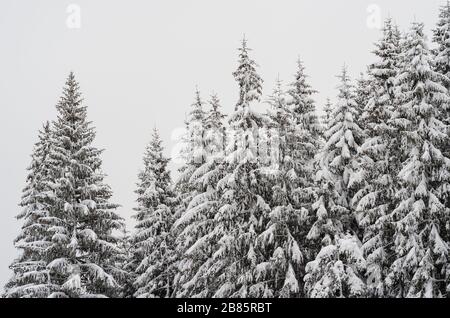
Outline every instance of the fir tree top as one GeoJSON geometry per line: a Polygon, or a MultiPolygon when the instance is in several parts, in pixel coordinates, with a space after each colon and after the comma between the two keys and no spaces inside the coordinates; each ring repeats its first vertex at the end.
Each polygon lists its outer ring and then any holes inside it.
{"type": "Polygon", "coordinates": [[[239,64],[237,70],[233,74],[233,75],[238,83],[240,89],[239,98],[238,102],[236,106],[236,110],[240,107],[246,108],[253,100],[259,101],[261,97],[262,93],[262,85],[263,81],[256,71],[256,67],[258,66],[254,60],[250,58],[248,53],[251,49],[247,47],[247,40],[244,38],[242,41],[242,45],[239,49],[239,64]]]}
{"type": "Polygon", "coordinates": [[[221,109],[220,100],[217,94],[213,93],[210,98],[209,105],[210,103],[210,109],[206,117],[206,128],[211,129],[218,129],[222,127],[223,125],[223,121],[226,116],[226,115],[221,112],[221,109]]]}
{"type": "Polygon", "coordinates": [[[292,99],[290,103],[292,105],[296,108],[296,112],[304,113],[310,111],[314,109],[314,100],[310,97],[318,91],[312,89],[307,81],[308,77],[305,72],[305,68],[302,60],[298,57],[297,64],[297,70],[294,82],[290,84],[291,89],[288,92],[292,99]]]}

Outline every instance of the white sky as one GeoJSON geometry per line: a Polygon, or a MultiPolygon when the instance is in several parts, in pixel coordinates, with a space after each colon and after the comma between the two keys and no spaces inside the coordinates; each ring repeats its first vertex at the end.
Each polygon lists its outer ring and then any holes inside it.
{"type": "Polygon", "coordinates": [[[382,20],[390,14],[404,31],[414,19],[425,22],[428,31],[433,28],[437,17],[440,0],[398,0],[394,1],[336,0],[129,0],[74,0],[70,1],[34,0],[1,0],[0,5],[0,147],[1,151],[0,180],[1,215],[0,220],[0,289],[11,275],[8,266],[17,254],[11,243],[19,230],[20,224],[13,218],[19,211],[18,205],[32,148],[42,123],[55,117],[55,106],[69,70],[74,70],[89,108],[88,115],[98,129],[96,144],[106,150],[103,156],[104,170],[109,176],[107,180],[115,192],[114,201],[121,204],[120,214],[129,221],[135,197],[134,192],[137,172],[140,168],[143,150],[155,125],[159,128],[169,156],[175,144],[170,135],[183,125],[184,117],[192,101],[196,84],[206,98],[213,90],[219,94],[225,112],[231,112],[237,97],[237,90],[232,74],[236,66],[237,50],[244,32],[253,51],[252,55],[260,66],[259,72],[265,81],[264,94],[270,94],[277,75],[288,84],[296,70],[296,58],[300,55],[304,61],[312,86],[320,92],[316,97],[319,108],[328,96],[334,99],[337,74],[345,61],[354,78],[372,61],[373,42],[379,38],[379,31],[366,22],[370,15],[367,8],[379,8],[382,20]],[[67,6],[74,3],[81,9],[81,29],[67,28],[67,6]]]}

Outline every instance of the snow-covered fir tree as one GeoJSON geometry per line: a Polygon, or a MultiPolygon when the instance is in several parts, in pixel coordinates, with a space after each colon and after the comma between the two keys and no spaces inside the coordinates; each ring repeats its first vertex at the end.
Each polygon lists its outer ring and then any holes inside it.
{"type": "Polygon", "coordinates": [[[175,281],[174,297],[212,297],[214,293],[213,285],[216,277],[209,272],[209,266],[212,266],[214,247],[218,238],[214,233],[215,217],[218,210],[218,206],[220,195],[216,188],[217,183],[221,178],[223,174],[223,151],[208,157],[208,160],[193,173],[189,181],[191,187],[195,190],[194,194],[185,211],[176,221],[172,230],[177,234],[177,249],[178,256],[176,269],[177,273],[175,281]]]}
{"type": "Polygon", "coordinates": [[[375,297],[384,297],[384,282],[392,255],[392,243],[393,227],[389,217],[394,208],[396,200],[394,196],[397,185],[398,162],[399,156],[396,130],[390,122],[395,109],[393,87],[399,63],[400,38],[396,27],[391,18],[384,22],[382,39],[377,43],[374,53],[377,57],[377,61],[369,66],[368,80],[371,90],[367,92],[366,101],[362,115],[365,126],[365,132],[366,138],[359,151],[358,186],[358,191],[353,198],[358,225],[362,228],[363,249],[367,262],[367,283],[370,294],[375,297]]]}
{"type": "Polygon", "coordinates": [[[31,163],[28,169],[28,174],[20,205],[22,209],[17,218],[24,221],[21,230],[14,242],[15,247],[20,251],[20,256],[14,261],[10,267],[13,272],[13,277],[10,279],[5,287],[5,297],[22,298],[40,298],[47,297],[55,287],[49,280],[47,265],[48,258],[46,254],[46,250],[51,244],[51,237],[48,232],[49,228],[48,220],[49,214],[49,208],[52,203],[52,190],[49,183],[50,171],[50,162],[48,159],[51,147],[51,135],[50,124],[47,122],[39,133],[39,139],[33,150],[31,163]]]}
{"type": "Polygon", "coordinates": [[[205,115],[204,134],[205,159],[203,164],[199,166],[190,176],[189,183],[194,191],[192,198],[183,214],[175,222],[174,229],[179,232],[177,243],[180,254],[177,266],[178,273],[176,281],[176,297],[212,297],[209,285],[213,279],[205,271],[207,262],[212,256],[211,234],[214,216],[217,209],[218,192],[214,188],[220,178],[227,137],[224,122],[225,115],[221,111],[220,101],[216,94],[213,94],[209,103],[211,107],[205,115]]]}
{"type": "Polygon", "coordinates": [[[299,185],[304,186],[311,181],[301,180],[309,177],[312,173],[313,169],[312,164],[315,156],[322,145],[320,141],[321,139],[322,128],[316,110],[315,102],[311,95],[317,93],[308,82],[308,77],[305,72],[305,68],[302,61],[298,58],[297,65],[297,69],[294,80],[290,85],[288,92],[288,104],[293,114],[296,132],[295,139],[290,142],[294,148],[293,159],[297,165],[296,169],[299,179],[299,185]]]}
{"type": "Polygon", "coordinates": [[[193,190],[189,183],[189,179],[196,170],[199,167],[205,163],[207,156],[205,144],[206,126],[206,117],[207,115],[204,109],[204,103],[201,97],[198,88],[195,93],[194,101],[191,106],[191,109],[185,122],[185,132],[182,138],[183,148],[180,155],[184,162],[181,168],[179,169],[180,175],[175,185],[178,195],[178,206],[176,210],[176,216],[178,217],[183,214],[193,195],[193,190]]]}
{"type": "Polygon", "coordinates": [[[209,102],[210,108],[206,113],[205,122],[205,148],[207,156],[213,156],[225,150],[227,138],[226,137],[226,128],[224,123],[226,115],[222,113],[219,97],[218,97],[216,93],[212,94],[209,102]]]}
{"type": "Polygon", "coordinates": [[[354,119],[355,121],[361,129],[365,130],[366,124],[362,115],[367,104],[369,99],[370,94],[373,90],[371,86],[372,82],[367,77],[365,73],[361,72],[359,77],[356,82],[355,93],[355,100],[357,107],[357,114],[354,119]]]}
{"type": "MultiPolygon", "coordinates": [[[[445,76],[444,80],[441,84],[447,88],[450,92],[450,84],[447,80],[450,76],[450,1],[447,1],[440,9],[438,22],[433,35],[433,41],[437,47],[434,51],[434,67],[437,72],[445,76]]],[[[441,105],[441,120],[447,125],[448,133],[446,134],[450,134],[450,105],[446,104],[441,105]]],[[[450,141],[448,141],[443,150],[446,156],[450,158],[450,141]]],[[[450,230],[445,236],[446,242],[450,242],[450,230]]],[[[446,203],[447,208],[450,208],[450,197],[447,196],[446,203]]],[[[447,227],[450,228],[450,223],[447,227]]]]}
{"type": "Polygon", "coordinates": [[[117,231],[123,228],[122,220],[115,211],[117,205],[110,203],[112,192],[109,186],[104,183],[104,174],[101,170],[102,163],[100,156],[102,151],[92,146],[95,136],[94,128],[87,119],[87,110],[83,103],[79,87],[73,73],[70,73],[63,90],[63,94],[57,106],[58,118],[53,124],[52,145],[50,154],[51,166],[51,182],[54,198],[49,213],[48,222],[52,245],[46,248],[47,266],[49,273],[49,281],[55,287],[49,297],[117,297],[121,287],[117,282],[117,278],[124,274],[119,267],[121,251],[118,244],[120,239],[117,231]]]}
{"type": "MultiPolygon", "coordinates": [[[[315,100],[312,97],[316,92],[308,82],[308,78],[302,61],[298,58],[297,63],[297,69],[294,80],[290,85],[288,92],[288,104],[294,118],[294,130],[293,137],[287,143],[290,150],[290,156],[292,157],[293,169],[290,174],[293,181],[292,186],[292,204],[295,209],[309,214],[316,199],[314,174],[317,168],[316,156],[323,147],[323,137],[324,131],[316,112],[315,100]]],[[[301,221],[298,240],[304,243],[311,224],[307,224],[303,221],[301,221]]],[[[311,257],[309,249],[305,249],[307,260],[311,257]]]]}
{"type": "Polygon", "coordinates": [[[266,199],[270,208],[270,213],[264,213],[262,218],[263,232],[256,237],[256,246],[262,255],[256,266],[254,286],[252,288],[260,291],[253,296],[262,297],[298,297],[301,293],[302,283],[299,279],[302,270],[303,256],[298,239],[298,235],[307,215],[307,211],[293,207],[293,191],[296,187],[297,176],[294,162],[292,157],[294,148],[292,143],[296,133],[296,124],[292,109],[287,105],[286,94],[283,90],[281,81],[278,79],[272,95],[267,99],[270,107],[268,116],[271,120],[271,132],[277,140],[271,140],[270,149],[269,155],[274,156],[271,167],[261,170],[265,172],[265,182],[271,186],[270,196],[266,199]]]}
{"type": "Polygon", "coordinates": [[[323,107],[323,114],[321,118],[321,122],[323,131],[324,131],[328,130],[332,112],[333,107],[330,99],[331,98],[327,98],[325,105],[323,107]]]}
{"type": "Polygon", "coordinates": [[[278,81],[273,93],[269,98],[271,125],[275,130],[278,142],[270,147],[276,147],[277,165],[262,171],[268,171],[271,178],[266,182],[271,185],[271,194],[267,200],[272,212],[263,220],[264,230],[258,237],[258,246],[263,256],[260,262],[257,266],[256,277],[267,286],[265,292],[270,291],[273,297],[298,297],[303,295],[304,260],[310,256],[305,243],[309,226],[307,221],[309,212],[314,197],[313,184],[314,158],[321,146],[321,138],[322,129],[316,113],[314,101],[311,97],[315,92],[308,83],[302,61],[298,59],[295,80],[289,85],[289,89],[286,94],[282,89],[280,80],[278,81]]]}
{"type": "Polygon", "coordinates": [[[449,175],[450,161],[443,152],[443,146],[448,140],[447,127],[440,119],[440,112],[443,106],[449,103],[448,90],[441,84],[448,80],[445,76],[433,70],[432,56],[427,45],[422,23],[414,22],[407,36],[403,53],[404,63],[395,81],[395,91],[399,106],[393,115],[395,124],[398,128],[402,147],[401,169],[398,175],[401,184],[396,193],[398,203],[393,213],[393,220],[395,224],[395,232],[393,240],[395,251],[394,259],[386,280],[387,288],[386,295],[390,297],[442,297],[448,292],[448,243],[442,239],[446,234],[449,210],[445,205],[445,199],[448,195],[450,174],[449,175]]]}
{"type": "MultiPolygon", "coordinates": [[[[433,58],[434,62],[435,70],[450,79],[450,1],[447,1],[445,5],[441,6],[439,12],[439,16],[438,21],[436,27],[433,31],[433,41],[437,47],[433,52],[434,54],[433,58]]],[[[448,89],[450,89],[450,82],[444,82],[443,85],[448,89]]]]}
{"type": "Polygon", "coordinates": [[[136,291],[134,284],[136,277],[136,265],[133,259],[133,255],[134,251],[133,246],[132,239],[129,231],[124,227],[121,231],[121,238],[118,243],[118,246],[121,252],[118,256],[118,267],[120,272],[121,270],[121,275],[118,275],[117,280],[121,287],[120,292],[118,298],[133,298],[136,291]]]}
{"type": "MultiPolygon", "coordinates": [[[[194,199],[198,194],[202,192],[203,186],[198,184],[193,180],[196,178],[196,171],[206,163],[208,158],[211,154],[206,146],[209,140],[206,138],[208,130],[207,127],[207,119],[210,119],[208,124],[213,124],[213,118],[208,118],[208,114],[204,108],[204,103],[200,96],[200,92],[196,90],[194,102],[191,107],[186,123],[186,133],[184,137],[184,148],[181,154],[185,162],[179,170],[180,174],[175,184],[175,189],[177,192],[177,203],[174,228],[175,242],[177,257],[177,262],[173,264],[175,274],[173,295],[178,296],[186,296],[187,292],[183,285],[188,281],[190,275],[194,270],[190,257],[185,255],[189,248],[202,236],[202,232],[197,233],[195,230],[191,230],[190,223],[194,222],[195,217],[203,218],[202,213],[192,215],[190,211],[196,203],[194,199]]],[[[216,100],[216,117],[219,113],[219,104],[216,100]]],[[[217,121],[213,125],[220,125],[217,121]]]]}
{"type": "Polygon", "coordinates": [[[320,166],[316,176],[316,192],[317,200],[312,206],[314,213],[314,222],[307,237],[310,242],[310,246],[318,252],[316,259],[306,264],[305,290],[307,297],[356,297],[365,295],[365,284],[363,280],[365,262],[361,258],[360,243],[355,235],[353,210],[351,204],[351,199],[353,195],[352,183],[357,174],[357,169],[356,159],[359,146],[362,142],[363,133],[354,120],[354,116],[358,113],[354,90],[344,66],[340,79],[338,99],[331,116],[330,127],[325,134],[326,142],[321,154],[319,154],[320,166]],[[345,258],[340,255],[346,254],[345,258]]]}
{"type": "Polygon", "coordinates": [[[262,90],[262,80],[256,71],[257,64],[250,58],[246,40],[242,40],[242,46],[239,50],[239,64],[237,69],[233,74],[239,86],[239,99],[234,111],[229,120],[230,140],[224,162],[211,173],[218,175],[221,171],[223,175],[215,185],[216,192],[217,206],[212,225],[212,230],[208,236],[210,240],[211,256],[201,267],[210,279],[208,286],[209,293],[214,297],[241,297],[265,295],[272,295],[266,284],[253,283],[255,273],[254,269],[258,261],[258,252],[255,243],[257,235],[260,230],[260,220],[262,215],[270,212],[269,205],[264,201],[264,196],[268,191],[262,182],[261,164],[259,160],[258,130],[268,124],[266,116],[256,113],[252,107],[260,101],[262,90]]]}
{"type": "Polygon", "coordinates": [[[137,222],[135,230],[130,240],[132,245],[132,268],[135,272],[134,287],[136,291],[133,296],[142,298],[159,297],[170,297],[172,292],[172,285],[173,279],[172,264],[174,260],[174,240],[171,230],[173,222],[173,205],[174,197],[171,187],[171,178],[167,166],[170,160],[164,156],[162,143],[158,131],[154,129],[151,142],[146,149],[144,157],[144,167],[138,175],[139,180],[136,191],[138,204],[134,217],[137,222]]]}

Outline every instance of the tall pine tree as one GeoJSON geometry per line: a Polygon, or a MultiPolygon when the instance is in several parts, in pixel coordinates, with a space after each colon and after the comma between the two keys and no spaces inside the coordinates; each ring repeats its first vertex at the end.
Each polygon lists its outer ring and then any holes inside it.
{"type": "Polygon", "coordinates": [[[214,217],[213,228],[210,235],[214,238],[211,243],[214,250],[211,257],[207,262],[205,271],[213,279],[210,285],[211,294],[215,297],[243,297],[261,295],[268,287],[254,282],[254,268],[258,261],[258,253],[255,241],[261,226],[260,222],[262,215],[271,212],[264,198],[267,192],[262,181],[261,162],[259,139],[259,130],[268,124],[266,116],[257,113],[253,110],[252,106],[260,101],[262,92],[262,80],[256,71],[257,64],[250,58],[246,40],[242,40],[242,46],[239,50],[239,64],[237,69],[233,74],[239,86],[239,98],[234,111],[229,120],[230,132],[230,140],[226,156],[222,165],[217,169],[222,169],[223,175],[217,183],[216,189],[219,193],[217,205],[217,211],[214,217]]]}
{"type": "Polygon", "coordinates": [[[329,98],[327,98],[326,102],[323,108],[323,114],[321,118],[321,122],[323,131],[324,131],[328,130],[329,126],[330,118],[331,120],[331,115],[333,107],[331,102],[329,98]]]}
{"type": "Polygon", "coordinates": [[[34,148],[31,164],[28,168],[28,173],[26,185],[23,191],[22,200],[20,204],[22,210],[16,218],[23,221],[21,232],[17,237],[14,242],[15,247],[21,251],[20,255],[13,263],[10,267],[14,274],[5,287],[5,297],[36,298],[40,298],[47,297],[56,288],[49,279],[49,273],[47,267],[48,258],[46,252],[52,243],[49,234],[49,226],[48,222],[49,214],[49,209],[52,203],[52,190],[49,181],[51,167],[49,159],[49,155],[51,150],[51,133],[50,124],[47,122],[39,133],[39,139],[34,148]]]}
{"type": "Polygon", "coordinates": [[[397,177],[399,163],[397,131],[390,121],[395,110],[394,93],[394,80],[398,72],[400,40],[397,30],[391,19],[387,19],[384,25],[382,38],[377,44],[374,53],[379,59],[369,67],[368,86],[372,88],[367,96],[367,101],[362,116],[365,126],[366,139],[359,150],[359,178],[356,182],[358,190],[353,199],[359,225],[363,231],[363,248],[367,261],[367,284],[372,296],[379,297],[384,296],[384,280],[390,265],[389,261],[392,257],[392,247],[391,240],[393,233],[393,227],[389,217],[395,206],[395,190],[398,186],[397,177]]]}
{"type": "Polygon", "coordinates": [[[351,204],[351,199],[353,195],[352,181],[356,176],[356,157],[359,146],[362,142],[363,132],[353,119],[358,113],[354,90],[344,66],[340,79],[338,101],[334,108],[329,128],[325,135],[327,140],[320,156],[320,167],[316,175],[317,189],[317,200],[312,207],[315,212],[314,222],[307,236],[312,248],[319,251],[315,259],[306,265],[305,292],[308,297],[359,297],[365,295],[365,284],[363,280],[365,265],[359,242],[355,235],[353,210],[351,204]]]}
{"type": "Polygon", "coordinates": [[[139,174],[139,180],[136,192],[138,196],[137,200],[138,204],[134,217],[137,221],[136,230],[131,239],[132,245],[132,268],[137,274],[134,281],[135,297],[170,297],[172,292],[172,285],[173,279],[172,264],[174,260],[174,239],[171,232],[173,221],[173,213],[172,209],[174,198],[171,187],[171,178],[167,166],[170,160],[163,156],[163,147],[158,131],[154,129],[151,142],[146,149],[144,157],[144,168],[139,174]]]}
{"type": "MultiPolygon", "coordinates": [[[[182,153],[185,163],[180,169],[180,175],[175,184],[175,188],[178,193],[174,227],[173,230],[176,237],[175,242],[177,255],[177,262],[173,264],[176,274],[174,280],[174,288],[173,295],[180,296],[186,296],[186,290],[184,286],[190,274],[193,270],[191,261],[186,255],[187,250],[202,236],[201,233],[194,233],[189,225],[196,216],[203,218],[203,215],[197,214],[192,215],[190,211],[192,206],[196,201],[192,200],[203,190],[193,181],[196,177],[196,171],[205,164],[213,148],[207,147],[212,146],[212,141],[207,138],[208,134],[207,119],[210,125],[213,123],[204,108],[204,103],[200,96],[200,92],[196,90],[194,102],[191,107],[186,124],[186,133],[184,137],[184,148],[182,153]]],[[[218,101],[216,101],[216,115],[217,116],[219,112],[218,107],[218,101]]]]}
{"type": "Polygon", "coordinates": [[[448,140],[447,127],[440,119],[440,110],[443,105],[449,103],[448,91],[440,84],[448,79],[433,70],[432,56],[428,48],[423,30],[423,24],[415,22],[406,38],[403,55],[404,61],[402,69],[396,79],[396,97],[398,101],[398,108],[393,117],[398,128],[402,146],[401,169],[398,175],[401,183],[395,197],[400,201],[393,212],[393,220],[395,224],[394,244],[395,250],[395,258],[387,278],[388,297],[439,297],[445,295],[448,282],[448,244],[442,238],[447,230],[445,225],[450,210],[445,206],[445,198],[448,194],[450,175],[450,159],[443,154],[444,146],[448,140]]]}
{"type": "Polygon", "coordinates": [[[281,81],[278,80],[274,90],[268,101],[270,106],[269,113],[272,128],[271,134],[275,135],[277,140],[272,140],[271,147],[270,155],[275,156],[273,163],[269,168],[262,170],[266,172],[266,181],[271,187],[271,193],[267,199],[271,212],[262,219],[263,231],[256,239],[258,249],[262,256],[258,261],[255,271],[255,279],[256,283],[253,289],[258,285],[259,293],[251,295],[255,297],[299,297],[301,290],[301,283],[300,279],[303,262],[303,257],[298,240],[299,228],[302,224],[307,214],[304,210],[293,208],[293,191],[296,187],[297,176],[293,156],[293,145],[296,129],[296,124],[292,109],[288,105],[286,99],[286,93],[283,91],[281,81]]]}
{"type": "Polygon", "coordinates": [[[49,156],[52,164],[51,177],[54,194],[54,201],[51,206],[48,221],[52,244],[46,251],[48,259],[49,281],[57,287],[49,297],[116,297],[121,289],[116,279],[123,274],[119,267],[121,251],[118,244],[120,240],[116,232],[124,227],[122,220],[115,211],[118,205],[110,203],[112,192],[110,188],[104,181],[105,174],[100,170],[102,162],[100,156],[102,151],[92,146],[95,136],[94,128],[87,119],[87,110],[83,103],[79,87],[73,73],[70,73],[63,91],[63,95],[57,105],[58,117],[53,125],[52,148],[49,156]]]}
{"type": "Polygon", "coordinates": [[[205,158],[204,163],[196,168],[189,178],[189,183],[195,191],[183,215],[177,219],[174,225],[175,230],[179,233],[178,246],[180,253],[177,270],[176,290],[175,297],[211,297],[210,283],[214,278],[206,273],[207,262],[212,256],[211,234],[214,216],[217,210],[218,194],[215,187],[220,177],[227,137],[223,121],[225,117],[220,110],[220,102],[216,94],[212,94],[210,102],[210,108],[205,115],[204,133],[205,158]]]}
{"type": "Polygon", "coordinates": [[[209,102],[210,108],[205,115],[205,145],[207,156],[213,156],[219,153],[221,153],[225,150],[227,138],[226,133],[226,128],[224,122],[226,116],[222,112],[219,98],[216,93],[212,94],[209,102]]]}

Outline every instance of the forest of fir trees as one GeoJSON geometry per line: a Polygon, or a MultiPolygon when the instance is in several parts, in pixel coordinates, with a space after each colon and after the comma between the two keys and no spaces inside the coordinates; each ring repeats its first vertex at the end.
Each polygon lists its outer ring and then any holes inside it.
{"type": "Polygon", "coordinates": [[[172,181],[159,132],[155,128],[145,152],[135,191],[137,199],[133,214],[136,226],[128,232],[111,199],[112,191],[104,181],[100,149],[94,148],[95,131],[90,121],[74,74],[70,73],[57,106],[57,118],[43,125],[33,151],[17,218],[22,222],[21,232],[13,243],[21,255],[10,265],[13,275],[5,287],[4,297],[42,298],[109,297],[192,297],[319,298],[342,297],[450,297],[450,92],[450,6],[449,2],[442,8],[430,44],[424,33],[424,24],[415,21],[403,34],[392,19],[387,19],[373,51],[375,61],[357,80],[352,80],[345,65],[337,76],[337,95],[326,102],[319,117],[314,99],[316,92],[310,85],[304,65],[300,59],[287,86],[279,78],[269,97],[262,92],[263,81],[245,39],[238,51],[238,65],[233,73],[239,95],[232,113],[224,115],[218,95],[212,94],[206,102],[197,89],[185,123],[182,156],[184,163],[179,169],[177,179],[172,181]]]}

